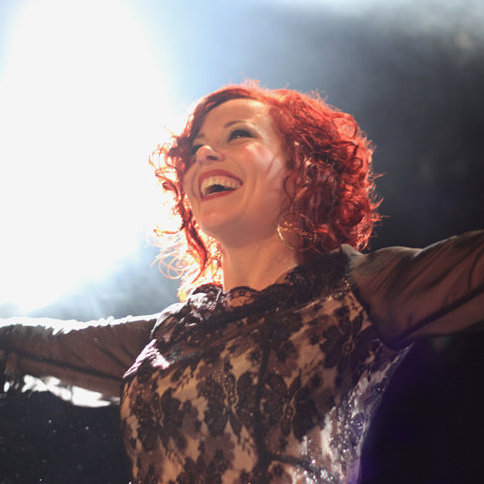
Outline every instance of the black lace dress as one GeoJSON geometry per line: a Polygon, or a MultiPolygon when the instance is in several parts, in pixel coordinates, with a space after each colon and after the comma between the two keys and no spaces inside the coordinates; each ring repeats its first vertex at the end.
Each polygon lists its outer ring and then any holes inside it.
{"type": "Polygon", "coordinates": [[[195,289],[185,303],[173,305],[159,316],[90,323],[70,323],[8,320],[0,330],[0,347],[5,349],[7,372],[55,376],[63,382],[101,391],[108,399],[116,394],[123,371],[121,409],[122,429],[127,452],[132,462],[133,483],[320,483],[357,482],[362,443],[371,418],[391,375],[414,338],[445,334],[470,327],[484,320],[484,232],[476,232],[444,241],[422,250],[391,247],[365,256],[346,246],[306,265],[297,267],[262,292],[240,287],[223,294],[221,288],[210,284],[195,289]]]}
{"type": "Polygon", "coordinates": [[[482,236],[437,245],[423,253],[407,249],[388,249],[370,256],[362,256],[348,247],[290,271],[275,284],[261,292],[239,287],[225,294],[218,286],[206,285],[195,290],[185,304],[174,306],[161,315],[152,333],[152,339],[124,377],[121,417],[125,446],[131,459],[134,482],[213,483],[317,483],[357,482],[361,447],[372,416],[393,371],[405,352],[389,348],[382,343],[382,338],[394,347],[404,345],[419,333],[445,332],[446,318],[459,308],[454,317],[483,317],[484,266],[481,246],[479,263],[475,252],[468,262],[472,268],[464,276],[464,268],[449,265],[457,253],[482,244],[482,236]],[[446,257],[447,263],[435,264],[439,257],[446,257]],[[463,278],[468,278],[466,288],[459,288],[463,278]],[[444,295],[443,291],[452,288],[457,292],[444,295]],[[471,303],[473,290],[477,299],[471,303]]]}

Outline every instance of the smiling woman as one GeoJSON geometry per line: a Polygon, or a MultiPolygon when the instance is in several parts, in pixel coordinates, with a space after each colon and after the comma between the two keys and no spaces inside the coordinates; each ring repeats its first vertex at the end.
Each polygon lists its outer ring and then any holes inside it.
{"type": "MultiPolygon", "coordinates": [[[[162,186],[173,192],[176,204],[174,210],[180,216],[185,238],[178,242],[178,259],[186,274],[180,292],[181,298],[195,283],[223,280],[226,289],[230,287],[228,267],[239,262],[233,273],[242,274],[247,266],[239,249],[231,258],[229,247],[236,249],[251,240],[254,251],[245,254],[251,261],[256,257],[267,257],[266,265],[275,268],[270,254],[285,254],[284,269],[310,259],[317,253],[327,252],[346,242],[357,248],[365,247],[375,222],[380,218],[376,210],[378,205],[373,196],[373,176],[371,170],[372,147],[351,116],[330,106],[317,97],[313,98],[291,90],[266,90],[251,82],[246,86],[228,86],[209,95],[199,103],[181,135],[174,138],[173,142],[159,146],[151,161],[162,186]],[[231,188],[243,183],[234,193],[219,192],[214,181],[211,189],[205,175],[224,175],[231,180],[231,188]],[[225,235],[215,235],[207,224],[217,224],[217,213],[226,220],[225,235]],[[203,189],[216,192],[207,198],[203,195],[197,183],[203,182],[203,189]],[[294,244],[302,244],[297,252],[286,250],[294,244]],[[260,253],[260,240],[264,240],[265,255],[260,253]],[[281,232],[290,240],[288,245],[280,239],[281,232]],[[219,203],[203,203],[221,197],[219,203]],[[217,212],[216,206],[226,208],[217,212]],[[211,223],[206,217],[214,217],[211,223]]],[[[266,280],[257,281],[253,278],[264,275],[264,268],[255,274],[246,274],[246,282],[237,277],[233,279],[233,284],[261,288],[280,274],[269,270],[266,280]]]]}
{"type": "Polygon", "coordinates": [[[279,254],[279,259],[286,266],[282,268],[287,270],[297,265],[293,252],[279,238],[276,229],[281,210],[289,200],[283,188],[288,172],[287,162],[280,136],[276,131],[267,107],[259,101],[248,99],[234,99],[218,106],[208,113],[194,142],[204,141],[193,156],[194,160],[184,175],[183,184],[194,218],[202,230],[219,243],[223,261],[223,280],[226,291],[236,286],[244,285],[259,289],[264,288],[280,274],[281,264],[274,264],[274,254],[279,254]],[[258,263],[259,273],[247,272],[242,268],[248,267],[247,259],[258,263]],[[219,191],[217,179],[232,185],[236,189],[219,191]],[[203,186],[217,190],[203,197],[203,186]]]}
{"type": "Polygon", "coordinates": [[[181,135],[159,148],[151,160],[163,188],[174,196],[172,210],[180,217],[185,263],[196,267],[195,286],[188,294],[186,278],[181,301],[155,316],[86,323],[39,321],[6,321],[0,329],[0,343],[7,372],[55,376],[65,382],[101,392],[107,398],[117,397],[121,380],[121,426],[134,482],[315,483],[355,483],[359,480],[361,448],[370,422],[393,373],[414,340],[468,329],[484,319],[484,231],[453,237],[421,250],[401,247],[388,248],[364,255],[356,250],[365,246],[378,215],[372,194],[371,147],[351,117],[327,105],[323,100],[287,90],[268,91],[255,86],[229,86],[201,100],[181,135]]]}

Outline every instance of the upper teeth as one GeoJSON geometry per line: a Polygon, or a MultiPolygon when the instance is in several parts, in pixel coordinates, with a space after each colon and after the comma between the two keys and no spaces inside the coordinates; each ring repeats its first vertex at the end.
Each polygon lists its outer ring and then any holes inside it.
{"type": "Polygon", "coordinates": [[[210,188],[218,185],[224,187],[224,189],[233,190],[241,186],[241,182],[233,178],[226,176],[220,175],[215,176],[210,176],[206,178],[201,182],[200,189],[202,197],[206,197],[211,192],[210,188]]]}

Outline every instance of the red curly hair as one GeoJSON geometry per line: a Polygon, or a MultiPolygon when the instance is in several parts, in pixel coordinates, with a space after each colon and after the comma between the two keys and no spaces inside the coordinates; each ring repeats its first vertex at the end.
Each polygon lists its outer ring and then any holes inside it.
{"type": "MultiPolygon", "coordinates": [[[[300,241],[302,262],[320,252],[330,251],[346,243],[360,250],[367,245],[374,225],[380,218],[376,210],[379,203],[374,197],[374,178],[371,167],[373,149],[371,143],[361,131],[353,117],[327,104],[318,94],[306,95],[293,90],[284,89],[268,90],[252,82],[244,85],[229,85],[202,98],[190,116],[182,133],[172,137],[171,141],[157,147],[150,160],[161,186],[173,196],[172,212],[180,218],[179,233],[185,237],[178,237],[175,252],[171,251],[181,272],[182,284],[179,295],[182,299],[192,285],[208,282],[221,283],[221,259],[220,248],[217,242],[202,232],[194,218],[184,190],[182,181],[191,153],[192,142],[197,135],[207,114],[217,106],[229,100],[244,98],[255,100],[267,105],[275,126],[281,135],[288,156],[290,173],[287,179],[295,179],[295,188],[291,191],[287,213],[302,214],[300,219],[304,224],[300,234],[312,233],[310,238],[303,236],[300,241]]],[[[157,229],[156,234],[162,238],[167,232],[157,229]]],[[[159,257],[160,262],[167,252],[166,245],[159,257]]]]}

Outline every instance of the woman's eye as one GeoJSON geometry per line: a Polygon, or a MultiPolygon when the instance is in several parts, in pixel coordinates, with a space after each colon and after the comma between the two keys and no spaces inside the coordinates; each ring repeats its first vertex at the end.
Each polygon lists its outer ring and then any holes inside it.
{"type": "Polygon", "coordinates": [[[231,132],[229,136],[229,140],[237,139],[239,138],[252,137],[252,134],[248,131],[244,129],[235,129],[235,130],[231,132]]]}
{"type": "Polygon", "coordinates": [[[200,144],[196,144],[198,145],[193,145],[190,149],[190,153],[191,155],[195,155],[197,151],[201,148],[202,145],[200,144]]]}

